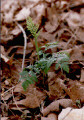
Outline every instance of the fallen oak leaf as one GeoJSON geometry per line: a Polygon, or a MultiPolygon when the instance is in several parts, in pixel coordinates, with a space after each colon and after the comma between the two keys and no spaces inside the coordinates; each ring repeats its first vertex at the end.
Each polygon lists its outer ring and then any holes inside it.
{"type": "Polygon", "coordinates": [[[1,54],[1,58],[7,63],[9,60],[5,55],[1,54]]]}
{"type": "Polygon", "coordinates": [[[44,109],[42,111],[43,116],[45,116],[51,112],[55,111],[58,112],[59,112],[60,109],[59,108],[60,105],[65,108],[68,107],[72,107],[73,105],[73,103],[71,99],[59,99],[61,100],[57,100],[53,102],[44,109]]]}
{"type": "Polygon", "coordinates": [[[14,53],[7,62],[7,64],[12,65],[13,63],[13,61],[14,53]]]}
{"type": "Polygon", "coordinates": [[[83,110],[84,112],[84,107],[80,109],[73,109],[69,107],[68,108],[61,110],[63,111],[59,114],[58,119],[59,120],[84,120],[84,114],[83,110]]]}
{"type": "Polygon", "coordinates": [[[68,92],[69,91],[67,94],[69,95],[70,99],[72,99],[73,102],[76,103],[76,100],[80,100],[82,104],[83,102],[84,104],[84,85],[81,83],[77,81],[70,81],[69,84],[68,92]]]}
{"type": "Polygon", "coordinates": [[[1,117],[1,120],[8,120],[8,117],[1,117]]]}
{"type": "Polygon", "coordinates": [[[50,113],[48,116],[48,119],[51,120],[58,120],[57,117],[58,116],[54,113],[50,113]]]}
{"type": "Polygon", "coordinates": [[[51,113],[47,116],[49,117],[41,117],[41,120],[58,120],[57,117],[58,116],[54,113],[51,113]]]}
{"type": "Polygon", "coordinates": [[[16,92],[17,93],[18,92],[23,94],[27,97],[25,99],[18,101],[16,101],[17,105],[22,105],[28,108],[35,108],[40,106],[41,102],[45,99],[46,95],[45,93],[37,90],[35,86],[36,85],[31,84],[31,86],[30,84],[26,91],[24,91],[22,85],[21,87],[22,82],[21,82],[17,84],[14,90],[14,94],[16,92]]]}
{"type": "Polygon", "coordinates": [[[6,63],[10,65],[14,64],[13,63],[13,60],[14,54],[9,58],[2,54],[1,53],[1,57],[4,61],[6,63]]]}
{"type": "Polygon", "coordinates": [[[81,70],[81,75],[80,82],[84,82],[84,69],[81,70]]]}

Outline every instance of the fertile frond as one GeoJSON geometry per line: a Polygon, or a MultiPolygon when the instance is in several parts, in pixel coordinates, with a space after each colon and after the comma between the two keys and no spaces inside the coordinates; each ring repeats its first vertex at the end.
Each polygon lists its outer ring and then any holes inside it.
{"type": "Polygon", "coordinates": [[[38,35],[39,37],[40,31],[37,33],[39,26],[37,24],[35,25],[32,20],[33,19],[29,17],[27,20],[27,27],[28,29],[34,37],[35,39],[35,44],[38,57],[39,60],[39,53],[38,55],[39,49],[38,45],[37,40],[38,35]]]}
{"type": "Polygon", "coordinates": [[[39,27],[36,23],[36,25],[33,23],[32,18],[29,17],[27,21],[27,27],[28,29],[34,37],[38,36],[37,33],[39,27]]]}

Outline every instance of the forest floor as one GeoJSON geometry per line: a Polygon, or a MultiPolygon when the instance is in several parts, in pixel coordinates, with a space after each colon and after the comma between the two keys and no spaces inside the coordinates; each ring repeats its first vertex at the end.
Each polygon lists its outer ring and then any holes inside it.
{"type": "Polygon", "coordinates": [[[76,108],[82,108],[84,104],[84,0],[27,0],[1,0],[1,57],[1,112],[1,116],[2,120],[54,120],[58,120],[58,116],[64,107],[65,108],[69,107],[76,108]],[[39,30],[41,30],[40,34],[38,38],[38,43],[39,47],[43,46],[47,43],[58,42],[58,46],[52,49],[52,54],[61,51],[66,51],[70,56],[69,69],[69,73],[60,70],[55,70],[54,65],[52,65],[48,73],[48,78],[44,82],[41,77],[37,83],[29,85],[28,89],[25,92],[22,87],[22,82],[19,82],[20,75],[19,74],[22,70],[22,66],[24,46],[24,37],[23,33],[21,29],[18,25],[22,26],[26,34],[27,38],[27,45],[25,59],[25,67],[33,63],[34,63],[36,56],[35,43],[33,38],[27,29],[26,19],[29,15],[33,20],[33,22],[39,25],[39,30]],[[54,115],[54,119],[49,118],[54,115]]]}

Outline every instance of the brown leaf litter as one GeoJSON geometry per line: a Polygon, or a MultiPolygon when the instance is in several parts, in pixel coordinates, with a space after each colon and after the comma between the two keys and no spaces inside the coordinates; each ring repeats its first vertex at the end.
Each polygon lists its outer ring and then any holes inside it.
{"type": "Polygon", "coordinates": [[[48,106],[44,109],[42,111],[43,116],[45,116],[51,112],[52,111],[53,112],[54,111],[59,112],[60,109],[59,108],[60,105],[65,108],[68,107],[72,107],[73,105],[73,104],[72,100],[68,99],[59,99],[61,100],[57,100],[53,102],[48,106]]]}
{"type": "MultiPolygon", "coordinates": [[[[2,120],[6,119],[6,116],[13,120],[14,119],[22,120],[21,119],[20,115],[11,116],[7,116],[7,110],[4,110],[6,104],[9,107],[6,109],[16,110],[14,111],[18,110],[18,106],[21,110],[32,108],[34,110],[36,109],[35,108],[39,107],[40,111],[42,109],[42,111],[43,115],[39,115],[42,120],[58,120],[57,115],[60,111],[60,105],[64,108],[69,107],[77,107],[76,105],[76,101],[79,100],[81,105],[80,104],[81,107],[84,103],[84,94],[83,96],[84,87],[84,52],[84,8],[82,7],[84,4],[83,0],[73,0],[75,1],[69,0],[62,1],[54,0],[47,0],[43,1],[27,0],[24,1],[20,0],[15,1],[7,0],[6,1],[2,0],[1,5],[1,21],[2,25],[1,30],[1,53],[2,67],[1,65],[2,74],[1,79],[2,77],[2,91],[3,97],[2,102],[3,102],[2,106],[4,106],[2,110],[3,110],[2,115],[2,120]],[[28,16],[32,16],[34,23],[40,24],[39,25],[39,29],[42,29],[38,38],[39,46],[45,45],[46,43],[50,42],[54,42],[58,41],[59,42],[59,46],[58,46],[51,51],[51,53],[61,51],[67,51],[70,55],[70,65],[69,63],[70,70],[69,74],[61,72],[59,68],[56,72],[54,64],[52,65],[50,70],[48,73],[48,79],[46,80],[48,85],[48,89],[46,90],[42,90],[35,85],[30,85],[27,90],[28,91],[24,91],[21,85],[21,82],[17,84],[17,83],[19,79],[19,73],[21,72],[21,68],[24,44],[23,43],[24,39],[20,29],[19,28],[16,24],[17,21],[24,29],[27,35],[27,46],[26,55],[25,66],[30,65],[28,64],[33,64],[36,58],[35,45],[33,38],[30,35],[26,28],[26,19],[28,16]],[[40,106],[43,103],[48,103],[43,106],[43,110],[40,106]],[[6,94],[3,93],[10,89],[6,94]],[[14,90],[13,86],[16,85],[14,90]],[[7,101],[7,104],[3,103],[7,101]],[[47,114],[47,117],[43,117],[43,116],[46,116],[47,114]],[[47,101],[46,97],[48,97],[47,101]]],[[[31,118],[32,120],[36,118],[31,118]]]]}
{"type": "Polygon", "coordinates": [[[58,116],[54,113],[51,113],[47,116],[49,117],[41,117],[41,120],[58,120],[57,117],[58,116]]]}
{"type": "Polygon", "coordinates": [[[23,83],[19,83],[19,85],[18,83],[14,91],[15,92],[21,93],[25,95],[27,97],[24,99],[16,102],[17,104],[21,104],[28,108],[33,108],[40,107],[40,105],[45,98],[46,96],[46,94],[42,92],[37,90],[37,89],[34,85],[30,85],[26,91],[24,91],[21,85],[23,83]]]}

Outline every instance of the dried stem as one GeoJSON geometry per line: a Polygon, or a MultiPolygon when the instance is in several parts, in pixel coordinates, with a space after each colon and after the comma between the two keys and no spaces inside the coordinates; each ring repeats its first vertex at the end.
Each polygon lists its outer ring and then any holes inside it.
{"type": "Polygon", "coordinates": [[[23,28],[20,24],[16,22],[16,23],[21,30],[23,34],[24,38],[24,48],[23,55],[22,68],[22,72],[24,68],[24,64],[26,52],[27,41],[27,37],[25,32],[23,28]]]}

